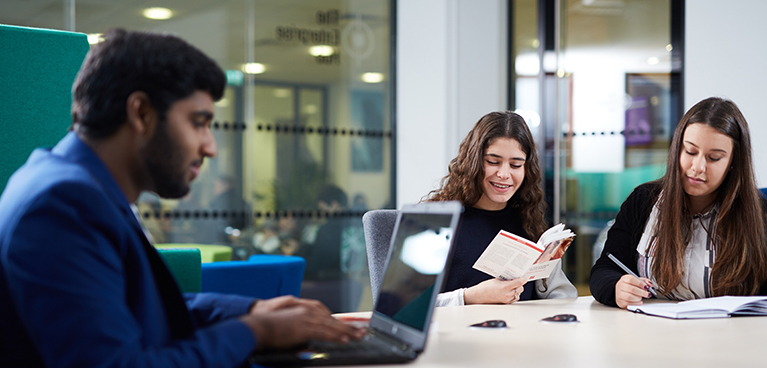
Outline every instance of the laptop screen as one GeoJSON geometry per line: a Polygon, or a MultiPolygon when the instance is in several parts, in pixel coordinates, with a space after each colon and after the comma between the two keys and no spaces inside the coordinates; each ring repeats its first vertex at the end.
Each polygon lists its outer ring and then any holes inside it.
{"type": "Polygon", "coordinates": [[[450,249],[450,241],[453,236],[451,228],[452,215],[443,213],[411,213],[403,212],[400,219],[391,251],[388,266],[384,275],[378,299],[374,311],[420,331],[424,331],[429,315],[434,286],[440,289],[441,285],[435,285],[445,265],[450,249]]]}

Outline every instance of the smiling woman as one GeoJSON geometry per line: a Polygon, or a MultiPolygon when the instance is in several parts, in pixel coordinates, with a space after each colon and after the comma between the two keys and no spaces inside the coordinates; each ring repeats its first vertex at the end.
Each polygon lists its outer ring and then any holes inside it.
{"type": "Polygon", "coordinates": [[[591,269],[590,288],[595,298],[605,304],[622,307],[642,304],[642,299],[651,297],[646,283],[656,287],[663,299],[684,300],[726,295],[767,295],[767,238],[765,234],[767,202],[757,189],[753,173],[749,127],[740,111],[732,101],[710,97],[693,106],[682,118],[674,134],[670,149],[666,173],[662,179],[638,186],[624,203],[607,238],[602,256],[591,269]],[[605,256],[611,252],[644,280],[627,275],[605,256]]]}
{"type": "Polygon", "coordinates": [[[482,195],[474,207],[487,210],[501,210],[506,207],[507,203],[524,181],[525,175],[524,164],[526,160],[526,155],[518,141],[510,138],[497,138],[489,145],[485,151],[483,167],[484,171],[484,176],[482,184],[482,195]]]}
{"type": "Polygon", "coordinates": [[[438,299],[438,305],[489,304],[507,304],[522,300],[545,298],[575,297],[578,293],[559,267],[546,281],[536,279],[534,287],[524,288],[525,280],[501,281],[471,267],[500,230],[505,230],[529,239],[537,239],[545,228],[543,194],[540,186],[541,174],[534,141],[525,120],[516,113],[506,111],[488,113],[479,120],[460,145],[458,156],[451,161],[448,174],[442,181],[441,187],[427,195],[427,201],[460,200],[465,208],[458,230],[451,266],[444,291],[438,299]]]}

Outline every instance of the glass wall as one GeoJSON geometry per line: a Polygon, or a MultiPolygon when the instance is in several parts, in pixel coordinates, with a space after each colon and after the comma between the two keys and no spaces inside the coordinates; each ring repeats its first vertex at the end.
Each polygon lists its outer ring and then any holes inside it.
{"type": "Polygon", "coordinates": [[[178,200],[162,200],[151,194],[143,194],[138,203],[145,223],[158,243],[196,243],[232,246],[234,259],[244,259],[257,253],[301,255],[308,261],[301,296],[323,300],[334,312],[372,309],[361,217],[367,209],[392,208],[392,150],[390,104],[390,60],[391,2],[372,0],[238,0],[220,1],[198,0],[165,0],[156,4],[166,9],[147,13],[150,3],[103,0],[4,1],[0,6],[0,23],[45,28],[72,30],[93,35],[88,39],[98,43],[98,34],[115,27],[177,34],[215,59],[227,72],[228,84],[224,98],[216,104],[213,131],[218,143],[218,156],[206,162],[188,197],[178,200]]]}
{"type": "Polygon", "coordinates": [[[610,1],[560,0],[515,0],[512,22],[514,31],[515,109],[526,118],[537,140],[545,173],[544,182],[551,223],[564,222],[579,235],[566,256],[565,269],[582,294],[588,294],[587,284],[591,265],[600,252],[607,229],[623,201],[636,185],[659,178],[664,173],[670,137],[678,122],[681,100],[679,78],[682,63],[677,61],[679,43],[672,42],[672,33],[683,21],[682,11],[672,18],[672,9],[681,2],[670,0],[632,0],[610,1]]]}
{"type": "Polygon", "coordinates": [[[557,119],[562,139],[560,154],[560,212],[562,220],[579,228],[574,267],[575,279],[586,281],[596,253],[600,253],[606,230],[625,199],[635,186],[661,177],[665,170],[670,138],[678,120],[679,86],[673,86],[672,69],[672,2],[668,0],[626,0],[618,2],[580,1],[569,0],[560,2],[561,40],[558,56],[558,84],[557,119]]]}

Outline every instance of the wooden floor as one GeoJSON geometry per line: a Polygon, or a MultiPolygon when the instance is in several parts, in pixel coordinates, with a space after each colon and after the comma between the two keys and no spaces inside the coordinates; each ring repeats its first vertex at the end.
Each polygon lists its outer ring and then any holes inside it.
{"type": "Polygon", "coordinates": [[[588,284],[575,284],[576,288],[578,291],[578,296],[589,296],[591,295],[588,284]]]}

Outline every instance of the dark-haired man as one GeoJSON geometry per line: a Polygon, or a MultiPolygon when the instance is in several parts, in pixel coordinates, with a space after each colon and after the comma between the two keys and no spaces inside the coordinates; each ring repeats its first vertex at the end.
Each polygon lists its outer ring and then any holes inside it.
{"type": "Polygon", "coordinates": [[[286,347],[314,338],[344,341],[360,337],[361,331],[336,321],[319,302],[287,297],[255,302],[249,298],[207,294],[182,294],[144,234],[130,206],[142,191],[152,191],[165,198],[177,198],[186,194],[204,159],[216,155],[216,144],[210,130],[214,101],[221,98],[225,84],[224,73],[212,60],[179,38],[165,35],[115,30],[107,34],[104,42],[90,51],[73,85],[72,130],[52,150],[37,149],[9,181],[0,199],[0,367],[85,367],[108,366],[133,367],[232,367],[244,364],[251,350],[286,347]]]}

